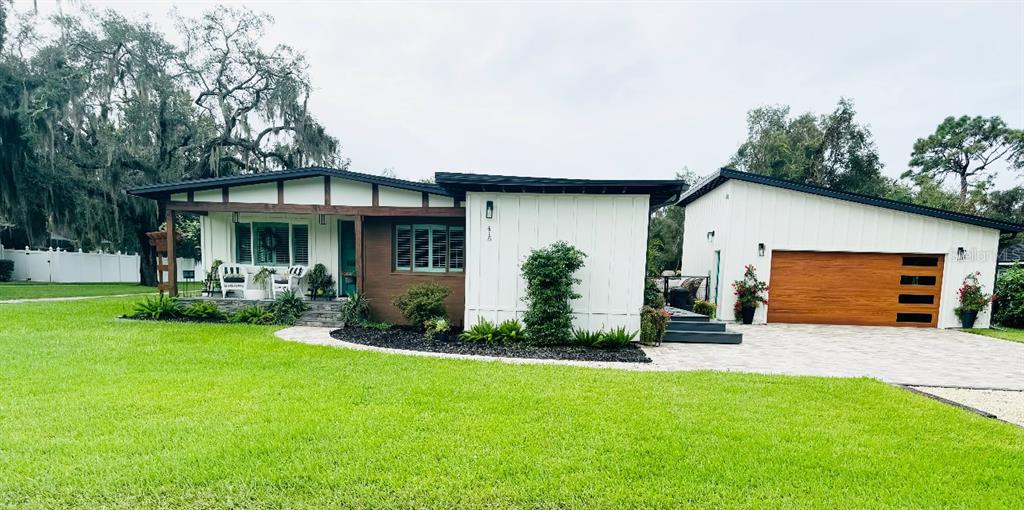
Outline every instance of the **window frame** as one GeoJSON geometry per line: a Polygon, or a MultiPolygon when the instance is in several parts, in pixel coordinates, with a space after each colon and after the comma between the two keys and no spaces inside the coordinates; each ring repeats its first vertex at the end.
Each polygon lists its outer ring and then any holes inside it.
{"type": "Polygon", "coordinates": [[[456,273],[463,273],[465,264],[465,226],[434,223],[394,223],[391,228],[392,238],[392,252],[391,263],[393,272],[404,273],[437,274],[456,273]],[[451,268],[451,230],[463,231],[462,249],[463,255],[463,268],[451,268]],[[427,267],[416,267],[416,232],[423,229],[427,231],[426,239],[427,243],[427,267]],[[409,232],[409,266],[399,266],[398,231],[405,230],[409,232]],[[434,267],[434,234],[440,231],[445,232],[444,267],[434,267]]]}
{"type": "MultiPolygon", "coordinates": [[[[234,263],[242,265],[249,265],[259,267],[290,267],[295,265],[295,247],[294,226],[302,226],[306,228],[307,259],[311,252],[311,246],[312,228],[310,223],[285,220],[271,221],[262,221],[251,220],[236,222],[232,231],[234,235],[233,244],[234,263]],[[256,235],[257,225],[287,225],[288,233],[288,263],[257,263],[256,258],[256,235]],[[238,234],[238,225],[249,225],[249,262],[240,261],[241,250],[238,234]]],[[[305,265],[309,265],[308,259],[305,265]]]]}

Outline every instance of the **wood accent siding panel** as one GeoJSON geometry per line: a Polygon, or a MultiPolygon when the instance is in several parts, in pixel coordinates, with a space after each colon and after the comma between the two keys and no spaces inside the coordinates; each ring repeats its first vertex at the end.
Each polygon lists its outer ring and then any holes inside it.
{"type": "Polygon", "coordinates": [[[394,224],[423,223],[455,225],[465,226],[465,219],[426,217],[413,218],[365,217],[362,224],[363,295],[370,300],[372,316],[376,319],[402,324],[406,323],[404,317],[391,303],[393,298],[417,283],[434,282],[451,289],[451,293],[446,302],[449,317],[453,324],[461,324],[463,320],[465,301],[465,273],[430,273],[398,272],[392,271],[392,233],[394,224]]]}
{"type": "Polygon", "coordinates": [[[772,255],[768,316],[768,322],[827,324],[936,327],[939,313],[944,263],[944,255],[828,252],[775,251],[772,255]],[[937,266],[905,266],[904,256],[937,257],[937,266]],[[935,285],[905,285],[900,282],[903,275],[935,277],[935,285]],[[897,314],[929,314],[931,322],[897,322],[897,314]],[[899,303],[901,295],[932,296],[933,304],[899,303]]]}

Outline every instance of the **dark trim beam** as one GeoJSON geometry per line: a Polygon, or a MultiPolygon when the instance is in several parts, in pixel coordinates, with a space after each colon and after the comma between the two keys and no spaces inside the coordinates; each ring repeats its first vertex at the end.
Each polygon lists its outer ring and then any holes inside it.
{"type": "Polygon", "coordinates": [[[167,203],[168,209],[177,211],[200,212],[285,213],[311,214],[378,216],[435,217],[464,217],[466,213],[465,208],[455,207],[379,207],[330,206],[286,204],[219,203],[213,202],[172,202],[167,203]]]}

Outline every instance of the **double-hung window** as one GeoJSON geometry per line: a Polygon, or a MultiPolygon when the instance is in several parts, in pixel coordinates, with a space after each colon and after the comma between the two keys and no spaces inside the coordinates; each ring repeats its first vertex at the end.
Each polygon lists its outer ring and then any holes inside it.
{"type": "Polygon", "coordinates": [[[429,272],[460,272],[464,270],[465,256],[465,236],[464,227],[458,226],[427,224],[406,224],[394,226],[393,266],[396,271],[429,272]]]}
{"type": "Polygon", "coordinates": [[[253,264],[263,266],[309,265],[309,227],[305,224],[292,224],[280,222],[235,223],[235,262],[243,264],[253,264]]]}

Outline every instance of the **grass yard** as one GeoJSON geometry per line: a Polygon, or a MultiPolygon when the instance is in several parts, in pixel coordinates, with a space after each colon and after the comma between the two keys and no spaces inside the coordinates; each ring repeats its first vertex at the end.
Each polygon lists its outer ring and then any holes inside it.
{"type": "Polygon", "coordinates": [[[71,297],[101,296],[127,294],[155,293],[156,289],[152,287],[147,287],[136,284],[124,283],[57,283],[35,282],[5,282],[0,284],[0,300],[51,298],[71,297]]]}
{"type": "Polygon", "coordinates": [[[1011,341],[1024,343],[1024,329],[1010,328],[1001,328],[983,329],[974,329],[964,330],[972,333],[1011,341]]]}
{"type": "Polygon", "coordinates": [[[1007,508],[1024,506],[1024,430],[866,379],[832,379],[717,373],[647,373],[537,365],[519,365],[399,356],[287,343],[273,337],[274,327],[114,321],[136,297],[84,301],[12,304],[0,309],[0,507],[19,508],[666,508],[1007,508]]]}

